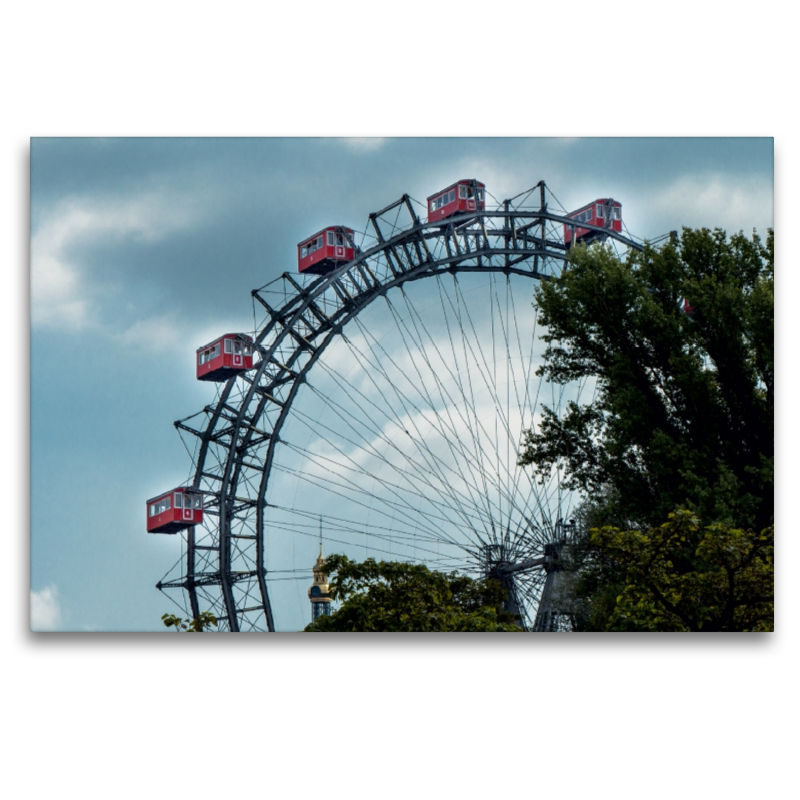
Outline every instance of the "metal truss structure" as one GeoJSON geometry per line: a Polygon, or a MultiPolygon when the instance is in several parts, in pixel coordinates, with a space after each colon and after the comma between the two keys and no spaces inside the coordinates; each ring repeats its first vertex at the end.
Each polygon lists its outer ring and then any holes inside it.
{"type": "MultiPolygon", "coordinates": [[[[409,195],[369,216],[367,232],[352,261],[323,276],[284,275],[251,294],[261,320],[254,323],[258,362],[252,370],[218,385],[216,400],[198,413],[175,423],[193,459],[192,488],[205,493],[205,525],[185,531],[182,558],[156,587],[166,591],[178,590],[187,613],[213,612],[227,631],[273,631],[280,628],[270,587],[285,576],[267,553],[273,536],[279,549],[292,535],[314,532],[323,516],[331,543],[366,542],[372,551],[497,577],[509,587],[510,604],[530,630],[556,630],[563,626],[551,598],[559,575],[558,554],[569,536],[566,504],[556,483],[539,492],[516,471],[519,418],[532,425],[534,414],[515,416],[534,404],[534,360],[520,345],[519,287],[558,278],[567,256],[562,227],[574,223],[547,206],[552,197],[542,181],[531,190],[484,211],[463,214],[432,224],[420,218],[409,195]],[[302,417],[299,396],[315,392],[315,374],[341,386],[345,400],[335,402],[332,389],[319,398],[326,414],[308,414],[316,432],[305,449],[286,431],[293,418],[302,417]],[[428,314],[409,301],[410,287],[429,281],[446,312],[440,338],[426,330],[428,314]],[[302,498],[289,508],[269,494],[280,473],[303,483],[305,498],[330,497],[313,508],[302,498]],[[365,323],[371,305],[382,298],[397,327],[391,336],[377,341],[365,323]],[[482,336],[468,314],[467,299],[484,296],[491,305],[491,335],[482,336]],[[362,372],[337,371],[324,358],[338,342],[345,342],[362,372]],[[481,392],[498,404],[495,422],[479,419],[476,380],[482,374],[481,392]],[[384,347],[407,334],[405,369],[384,347]],[[502,427],[497,453],[487,453],[484,441],[491,425],[502,427]],[[467,297],[464,281],[478,274],[488,287],[467,297]],[[376,405],[365,386],[370,380],[386,396],[376,405]],[[522,377],[514,384],[504,371],[507,364],[519,365],[522,377]],[[392,402],[399,408],[390,421],[375,422],[392,402]],[[496,473],[509,473],[503,486],[492,484],[496,473]],[[353,514],[332,512],[336,502],[353,514]],[[281,451],[297,460],[281,462],[281,451]]],[[[642,248],[628,237],[596,227],[597,235],[627,248],[642,248]]],[[[520,306],[533,318],[529,293],[520,306]]]]}

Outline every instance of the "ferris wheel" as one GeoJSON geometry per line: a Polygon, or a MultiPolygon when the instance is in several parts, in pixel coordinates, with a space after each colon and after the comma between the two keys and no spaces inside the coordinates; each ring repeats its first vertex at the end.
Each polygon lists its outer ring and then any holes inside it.
{"type": "Polygon", "coordinates": [[[365,232],[334,225],[298,246],[298,274],[287,273],[253,292],[253,334],[231,334],[198,350],[198,379],[211,381],[215,397],[202,411],[174,423],[192,458],[190,484],[177,491],[174,510],[167,494],[149,501],[148,531],[180,533],[181,557],[157,585],[194,618],[209,610],[226,631],[300,630],[309,621],[304,589],[321,540],[327,553],[425,564],[434,569],[496,578],[507,588],[509,606],[527,630],[557,630],[563,626],[557,603],[561,552],[574,530],[575,497],[564,488],[560,468],[538,478],[518,463],[523,431],[537,426],[544,405],[556,411],[591,394],[593,385],[552,385],[536,374],[545,353],[533,295],[534,282],[558,279],[572,242],[601,239],[639,250],[641,246],[621,231],[619,204],[607,199],[567,214],[542,182],[519,196],[490,205],[482,183],[463,180],[419,204],[407,195],[369,216],[365,232]],[[224,370],[213,370],[223,350],[231,355],[224,370]]]}

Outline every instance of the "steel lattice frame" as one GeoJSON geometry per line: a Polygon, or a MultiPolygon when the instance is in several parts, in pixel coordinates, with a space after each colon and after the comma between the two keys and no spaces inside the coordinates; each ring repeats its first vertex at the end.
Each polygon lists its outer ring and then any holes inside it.
{"type": "MultiPolygon", "coordinates": [[[[565,216],[548,210],[545,184],[541,182],[530,191],[499,204],[497,209],[464,214],[432,224],[420,220],[408,195],[368,217],[376,244],[357,252],[356,259],[321,277],[285,275],[251,294],[265,313],[265,322],[256,335],[256,349],[262,358],[249,373],[232,378],[219,388],[216,402],[174,424],[179,431],[195,439],[193,488],[205,492],[208,524],[199,535],[193,527],[187,530],[179,577],[169,572],[156,588],[186,590],[192,617],[209,610],[218,617],[222,631],[276,630],[268,589],[265,556],[265,512],[267,489],[282,427],[291,414],[293,402],[309,371],[348,323],[376,299],[394,287],[443,273],[490,272],[542,280],[556,279],[567,256],[562,233],[563,224],[573,224],[565,216]],[[524,206],[531,196],[539,201],[533,208],[524,206]]],[[[641,249],[641,245],[618,233],[581,222],[580,227],[594,230],[600,238],[611,238],[626,247],[641,249]]],[[[526,568],[544,568],[544,558],[533,558],[526,568]]]]}

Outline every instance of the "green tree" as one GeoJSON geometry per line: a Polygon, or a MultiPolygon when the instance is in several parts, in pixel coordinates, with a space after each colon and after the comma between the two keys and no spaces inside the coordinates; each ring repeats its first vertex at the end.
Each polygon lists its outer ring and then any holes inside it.
{"type": "Polygon", "coordinates": [[[161,619],[167,628],[174,627],[176,632],[186,631],[187,632],[202,632],[211,627],[217,627],[218,623],[217,618],[210,612],[201,612],[199,616],[191,620],[186,620],[171,614],[164,614],[161,619]]]}
{"type": "Polygon", "coordinates": [[[324,616],[304,628],[310,632],[429,631],[520,631],[512,615],[502,609],[506,593],[498,581],[476,580],[454,573],[447,574],[430,570],[423,565],[367,560],[355,563],[342,555],[331,555],[324,561],[323,571],[331,575],[330,590],[333,599],[341,602],[341,606],[329,616],[324,616]]]}
{"type": "Polygon", "coordinates": [[[750,549],[761,554],[760,537],[773,534],[774,384],[774,237],[770,230],[766,241],[716,231],[687,229],[660,248],[649,247],[622,260],[606,246],[576,247],[560,280],[541,285],[536,296],[550,347],[539,373],[556,383],[593,379],[597,386],[590,404],[569,403],[564,417],[546,409],[538,431],[526,431],[521,461],[545,477],[556,463],[566,470],[569,485],[588,498],[579,515],[579,534],[567,553],[573,570],[563,602],[579,630],[721,630],[768,629],[771,625],[771,597],[772,557],[757,556],[759,591],[750,591],[753,575],[743,567],[733,571],[734,596],[744,598],[733,616],[725,617],[719,598],[723,553],[750,549]],[[708,619],[685,605],[695,602],[716,609],[708,619]],[[689,509],[697,527],[692,530],[685,517],[669,517],[679,509],[689,509]],[[680,593],[681,603],[662,591],[667,587],[680,593]]]}
{"type": "Polygon", "coordinates": [[[688,508],[706,523],[761,530],[773,524],[773,372],[773,234],[770,230],[765,246],[755,234],[749,239],[740,233],[728,238],[722,230],[685,230],[660,248],[648,246],[622,260],[607,246],[576,247],[560,280],[541,284],[535,294],[550,347],[539,373],[558,384],[594,378],[597,388],[592,402],[582,405],[570,403],[563,417],[545,409],[539,431],[525,431],[521,464],[531,464],[545,476],[556,463],[565,466],[571,486],[588,496],[605,498],[595,510],[596,521],[632,528],[660,525],[676,508],[688,508]]]}
{"type": "Polygon", "coordinates": [[[623,631],[772,631],[774,614],[773,575],[774,531],[772,527],[757,533],[715,524],[701,528],[696,516],[686,510],[670,514],[668,522],[645,531],[628,530],[610,526],[592,530],[592,540],[620,566],[612,582],[620,590],[612,609],[606,615],[601,629],[623,631]]]}

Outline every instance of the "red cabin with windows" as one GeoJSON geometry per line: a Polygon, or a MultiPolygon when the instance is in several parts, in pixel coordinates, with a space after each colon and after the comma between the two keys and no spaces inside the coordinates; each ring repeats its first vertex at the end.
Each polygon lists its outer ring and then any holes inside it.
{"type": "MultiPolygon", "coordinates": [[[[621,214],[621,203],[609,199],[599,199],[567,215],[567,218],[594,225],[620,233],[622,229],[621,214]]],[[[603,236],[602,232],[576,226],[564,225],[564,242],[568,247],[578,242],[589,243],[603,236]]]]}
{"type": "Polygon", "coordinates": [[[188,488],[180,487],[167,493],[156,497],[147,501],[147,533],[174,533],[192,526],[201,524],[203,520],[203,493],[188,488]]]}
{"type": "Polygon", "coordinates": [[[245,334],[229,333],[197,350],[197,379],[204,381],[225,381],[232,376],[251,369],[253,365],[253,338],[245,334]]]}
{"type": "Polygon", "coordinates": [[[475,180],[462,180],[427,198],[428,216],[428,222],[435,222],[452,216],[458,213],[480,211],[485,210],[485,184],[475,180]]]}
{"type": "Polygon", "coordinates": [[[355,257],[354,230],[341,226],[333,226],[323,230],[298,245],[298,272],[303,273],[323,275],[332,271],[343,262],[351,261],[355,257]]]}

